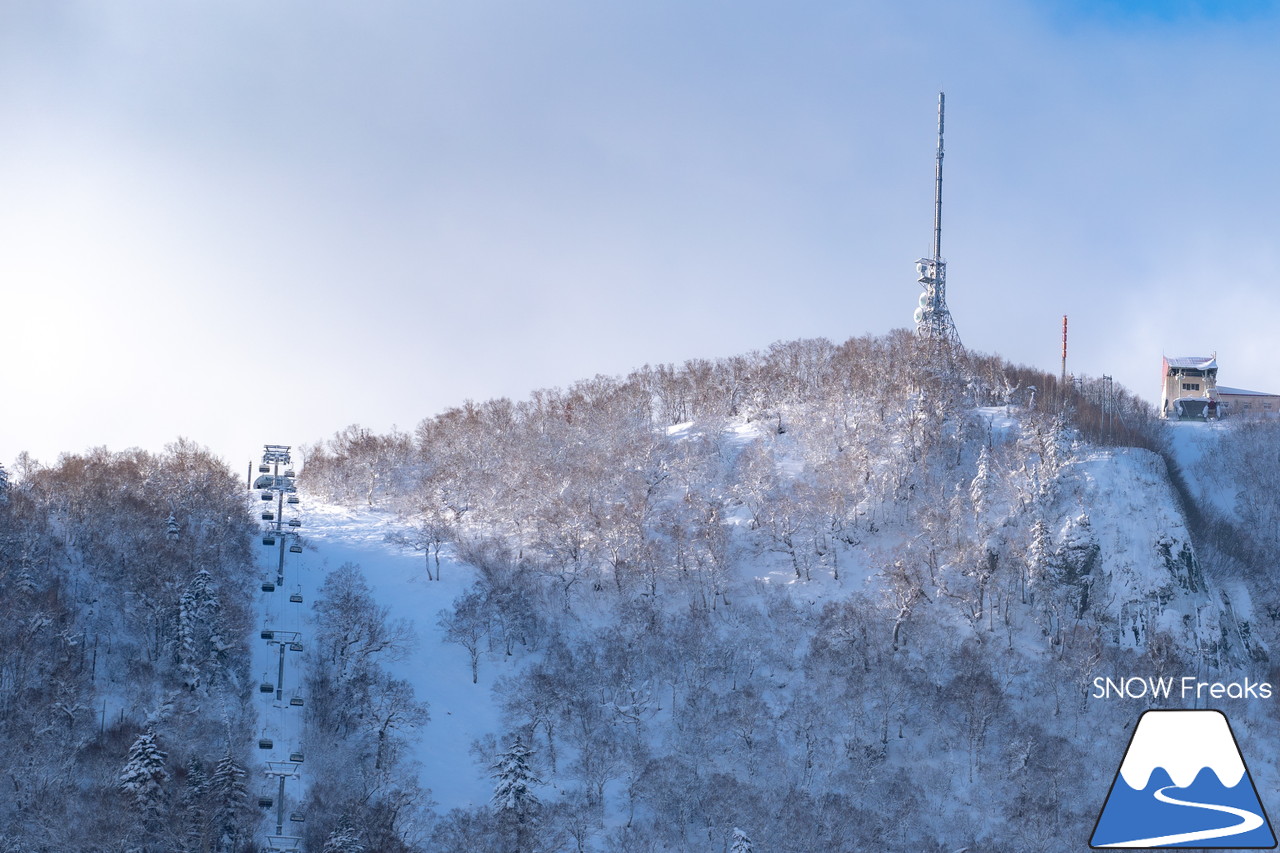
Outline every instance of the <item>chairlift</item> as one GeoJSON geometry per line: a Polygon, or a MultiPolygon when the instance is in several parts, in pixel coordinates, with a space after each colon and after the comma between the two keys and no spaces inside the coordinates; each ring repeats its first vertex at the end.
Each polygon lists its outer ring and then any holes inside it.
{"type": "Polygon", "coordinates": [[[274,640],[274,631],[267,629],[261,630],[261,638],[265,640],[274,640]]]}
{"type": "Polygon", "coordinates": [[[266,501],[272,501],[273,495],[271,491],[267,490],[262,492],[260,496],[261,500],[266,501]]]}
{"type": "Polygon", "coordinates": [[[290,815],[290,820],[293,822],[301,822],[305,821],[305,817],[302,813],[298,812],[292,812],[290,815]]]}
{"type": "Polygon", "coordinates": [[[260,796],[258,799],[258,806],[264,809],[270,809],[274,804],[274,799],[269,796],[260,796]]]}
{"type": "Polygon", "coordinates": [[[273,748],[273,741],[268,738],[261,738],[258,742],[258,748],[265,750],[269,750],[273,748]]]}
{"type": "Polygon", "coordinates": [[[303,644],[299,642],[292,642],[288,645],[290,650],[296,652],[303,652],[303,644]]]}
{"type": "Polygon", "coordinates": [[[293,478],[296,476],[294,470],[290,468],[285,471],[283,475],[287,478],[293,478]]]}
{"type": "Polygon", "coordinates": [[[264,536],[262,541],[264,546],[272,546],[276,544],[274,536],[264,536]]]}
{"type": "Polygon", "coordinates": [[[297,543],[293,543],[295,544],[290,545],[289,550],[292,553],[299,554],[303,552],[303,549],[301,545],[297,543]]]}
{"type": "Polygon", "coordinates": [[[270,469],[269,464],[263,463],[259,465],[258,471],[261,473],[269,473],[270,469]]]}
{"type": "Polygon", "coordinates": [[[261,584],[261,588],[263,592],[274,592],[276,588],[275,583],[270,581],[265,581],[261,584]]]}
{"type": "Polygon", "coordinates": [[[261,519],[265,521],[273,521],[275,517],[273,512],[270,510],[265,510],[261,515],[261,519]]]}
{"type": "Polygon", "coordinates": [[[295,763],[303,763],[304,759],[304,756],[302,752],[292,752],[289,757],[289,761],[295,763]]]}
{"type": "Polygon", "coordinates": [[[295,696],[290,698],[290,705],[296,707],[300,707],[304,706],[304,700],[300,697],[295,696]]]}
{"type": "Polygon", "coordinates": [[[286,501],[290,504],[298,504],[300,501],[296,494],[290,494],[286,501]]]}
{"type": "Polygon", "coordinates": [[[303,603],[303,596],[299,593],[296,592],[290,595],[289,600],[292,603],[303,603]]]}
{"type": "Polygon", "coordinates": [[[301,526],[301,521],[297,518],[293,518],[288,521],[288,526],[292,528],[297,528],[301,526]]]}
{"type": "Polygon", "coordinates": [[[260,684],[259,691],[261,693],[274,693],[275,689],[274,684],[265,681],[260,684]]]}

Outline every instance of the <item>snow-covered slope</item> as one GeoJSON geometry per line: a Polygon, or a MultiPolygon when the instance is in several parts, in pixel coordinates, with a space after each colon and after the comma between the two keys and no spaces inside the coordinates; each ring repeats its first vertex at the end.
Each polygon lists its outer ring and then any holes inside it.
{"type": "MultiPolygon", "coordinates": [[[[730,784],[748,801],[773,780],[801,798],[819,790],[846,799],[831,807],[850,816],[861,808],[892,812],[899,800],[861,787],[911,777],[923,804],[954,802],[959,810],[976,808],[982,795],[972,781],[1013,760],[1017,770],[999,785],[1011,799],[1041,788],[1052,775],[1043,755],[1098,783],[1115,770],[1089,763],[1090,730],[1131,725],[1130,707],[1087,699],[1094,674],[1140,676],[1158,662],[1208,678],[1253,667],[1258,646],[1246,623],[1252,609],[1246,585],[1204,571],[1163,459],[1152,451],[1086,445],[1058,418],[1001,407],[940,418],[934,443],[886,428],[829,436],[794,413],[784,422],[723,418],[665,428],[645,459],[645,516],[636,526],[652,545],[665,545],[696,528],[702,552],[648,576],[618,576],[637,567],[586,548],[569,584],[557,573],[571,558],[537,550],[560,533],[609,527],[630,505],[600,498],[584,516],[572,501],[540,505],[533,496],[506,504],[500,489],[468,504],[468,537],[512,537],[510,554],[522,553],[520,595],[550,623],[539,651],[482,646],[477,685],[465,649],[444,639],[437,615],[465,593],[492,594],[493,571],[517,569],[516,557],[480,571],[446,558],[442,580],[429,580],[422,553],[387,542],[401,527],[391,512],[320,504],[303,494],[308,548],[299,562],[308,607],[328,570],[356,562],[392,618],[412,618],[421,639],[413,654],[389,667],[431,705],[431,722],[415,733],[421,783],[432,790],[442,825],[454,832],[496,820],[493,810],[476,810],[449,823],[448,809],[489,804],[494,783],[473,742],[522,736],[537,754],[545,802],[582,818],[586,837],[619,839],[638,832],[678,846],[714,824],[718,839],[739,819],[699,803],[730,784]],[[500,709],[492,691],[497,679],[527,670],[533,677],[509,682],[500,709]],[[538,537],[527,532],[528,506],[540,511],[538,537]],[[914,778],[923,761],[936,771],[928,782],[914,778]],[[680,512],[704,504],[714,511],[686,518],[680,512]],[[868,464],[833,467],[861,452],[868,464]]],[[[984,840],[985,825],[951,826],[958,814],[927,821],[921,836],[970,843],[984,840]]],[[[550,481],[559,500],[610,481],[608,468],[550,481]]],[[[805,811],[796,798],[751,823],[766,838],[805,811]]],[[[1097,815],[1084,793],[1059,809],[1081,823],[1097,815]]],[[[452,489],[486,474],[463,461],[450,471],[452,489]]],[[[887,830],[870,827],[851,848],[885,843],[887,830]]],[[[1065,831],[1056,819],[1039,830],[1049,839],[1065,831]]]]}
{"type": "MultiPolygon", "coordinates": [[[[493,785],[470,752],[473,741],[501,731],[500,713],[491,696],[494,679],[521,666],[520,660],[486,656],[478,684],[472,684],[465,650],[443,640],[436,615],[472,585],[474,569],[445,558],[441,581],[428,581],[422,554],[386,541],[399,528],[393,515],[373,509],[355,510],[304,499],[308,551],[299,559],[301,589],[308,604],[291,608],[281,623],[292,630],[305,630],[305,614],[327,571],[348,562],[359,563],[379,600],[391,609],[391,617],[413,619],[420,645],[409,658],[392,665],[396,675],[410,680],[418,696],[431,704],[431,723],[418,734],[421,777],[441,809],[487,802],[493,785]]],[[[1195,564],[1190,537],[1158,455],[1138,449],[1092,450],[1065,463],[1051,510],[1055,537],[1061,542],[1077,532],[1072,529],[1085,514],[1099,555],[1090,593],[1093,608],[1106,613],[1104,621],[1112,626],[1112,642],[1142,649],[1155,631],[1172,635],[1183,648],[1197,649],[1197,637],[1232,637],[1238,632],[1219,592],[1211,590],[1195,564]]],[[[748,564],[740,574],[740,582],[758,579],[795,583],[794,573],[780,565],[776,555],[761,554],[754,569],[748,564]]],[[[837,597],[861,586],[865,576],[849,587],[819,575],[811,584],[795,584],[809,603],[837,597]]],[[[868,554],[894,542],[901,534],[892,531],[867,543],[868,554]]],[[[752,429],[731,427],[735,446],[758,437],[752,429]]],[[[1016,432],[1016,421],[1001,413],[998,435],[1016,432]]],[[[689,424],[670,431],[677,442],[689,431],[689,424]]]]}
{"type": "Polygon", "coordinates": [[[479,683],[473,684],[466,651],[457,645],[444,642],[436,615],[472,584],[474,570],[442,557],[441,581],[428,581],[422,554],[386,542],[386,535],[396,529],[393,516],[370,510],[360,511],[318,503],[304,494],[302,508],[308,547],[300,559],[300,577],[307,608],[313,602],[327,572],[349,562],[359,564],[378,602],[390,609],[390,619],[411,619],[418,635],[418,645],[406,659],[388,664],[394,675],[410,682],[418,699],[430,704],[430,722],[416,734],[420,779],[442,811],[458,806],[487,803],[493,791],[487,768],[479,765],[471,755],[472,742],[499,730],[499,714],[492,698],[492,682],[507,671],[499,662],[479,668],[479,683]]]}
{"type": "Polygon", "coordinates": [[[1164,463],[1155,453],[1137,449],[1093,450],[1064,467],[1056,510],[1062,513],[1065,536],[1073,518],[1087,514],[1093,538],[1099,547],[1098,573],[1090,596],[1094,606],[1105,611],[1114,623],[1113,641],[1124,646],[1143,647],[1153,631],[1170,633],[1192,648],[1196,648],[1192,635],[1207,630],[1217,637],[1216,625],[1206,625],[1197,620],[1216,619],[1217,607],[1210,599],[1205,582],[1195,562],[1191,538],[1164,471],[1164,463]]]}

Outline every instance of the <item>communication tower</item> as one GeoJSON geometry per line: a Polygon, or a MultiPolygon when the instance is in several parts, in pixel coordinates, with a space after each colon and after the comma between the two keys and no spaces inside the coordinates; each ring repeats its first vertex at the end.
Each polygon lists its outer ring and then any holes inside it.
{"type": "Polygon", "coordinates": [[[1067,355],[1068,333],[1068,316],[1064,314],[1063,316],[1062,329],[1061,384],[1065,390],[1067,378],[1067,355]]]}
{"type": "Polygon", "coordinates": [[[933,249],[932,256],[916,261],[917,278],[923,290],[919,298],[919,304],[914,313],[918,338],[927,343],[938,355],[951,359],[964,351],[946,302],[946,263],[941,254],[942,210],[943,142],[945,95],[940,91],[938,102],[938,137],[936,157],[933,249]]]}

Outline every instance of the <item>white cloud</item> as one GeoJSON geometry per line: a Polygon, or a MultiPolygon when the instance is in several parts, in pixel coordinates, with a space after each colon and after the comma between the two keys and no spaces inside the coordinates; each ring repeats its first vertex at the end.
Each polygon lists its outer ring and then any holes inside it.
{"type": "MultiPolygon", "coordinates": [[[[0,424],[0,458],[27,447],[44,457],[98,443],[159,445],[181,431],[231,457],[264,441],[311,441],[351,421],[405,427],[462,399],[506,395],[655,361],[733,354],[784,338],[821,335],[837,339],[907,325],[916,296],[911,262],[930,245],[934,92],[948,88],[945,229],[952,306],[966,344],[1056,371],[1059,317],[1072,314],[1072,363],[1089,374],[1112,373],[1146,396],[1160,348],[1192,345],[1163,309],[1211,290],[1229,318],[1255,304],[1219,284],[1275,232],[1267,85],[1275,77],[1274,20],[1212,27],[1124,27],[1064,21],[1020,2],[833,4],[797,9],[758,4],[444,4],[132,3],[0,9],[0,117],[11,132],[0,174],[0,275],[23,284],[10,299],[6,357],[24,360],[6,395],[17,416],[0,424]]],[[[1269,334],[1224,320],[1240,362],[1260,359],[1269,334]]]]}

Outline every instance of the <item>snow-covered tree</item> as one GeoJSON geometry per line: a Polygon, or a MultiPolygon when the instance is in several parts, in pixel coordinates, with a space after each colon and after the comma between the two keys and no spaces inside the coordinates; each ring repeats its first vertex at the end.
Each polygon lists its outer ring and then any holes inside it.
{"type": "Polygon", "coordinates": [[[208,849],[205,843],[209,823],[208,806],[209,780],[202,761],[198,756],[192,756],[186,764],[186,780],[180,799],[180,812],[183,825],[180,829],[182,833],[181,841],[184,851],[200,851],[208,849]]]}
{"type": "Polygon", "coordinates": [[[228,749],[218,765],[210,781],[210,796],[213,802],[214,836],[217,850],[229,853],[238,850],[245,828],[245,815],[247,811],[248,795],[245,783],[246,772],[228,749]]]}
{"type": "Polygon", "coordinates": [[[751,840],[745,831],[739,828],[735,827],[733,831],[733,837],[730,849],[730,853],[753,853],[754,848],[751,840]]]}
{"type": "Polygon", "coordinates": [[[1050,574],[1054,559],[1054,544],[1050,530],[1043,518],[1036,518],[1032,526],[1031,539],[1025,560],[1027,569],[1026,581],[1029,588],[1034,592],[1050,574]]]}
{"type": "Polygon", "coordinates": [[[327,575],[315,606],[319,628],[317,638],[322,654],[328,659],[335,681],[341,684],[361,677],[375,658],[394,659],[407,652],[414,642],[414,632],[407,620],[390,620],[390,608],[377,602],[359,566],[353,563],[346,563],[327,575]]]}
{"type": "Polygon", "coordinates": [[[468,651],[473,684],[478,683],[478,669],[481,641],[489,633],[489,617],[485,596],[475,591],[470,591],[454,601],[452,608],[440,611],[438,618],[445,639],[463,646],[468,651]]]}
{"type": "Polygon", "coordinates": [[[492,776],[496,781],[491,804],[503,833],[514,841],[514,850],[523,851],[532,849],[533,838],[541,810],[541,804],[531,787],[541,783],[534,773],[529,761],[533,753],[518,736],[511,747],[499,754],[498,760],[492,767],[492,776]]]}
{"type": "Polygon", "coordinates": [[[221,607],[210,572],[202,568],[196,574],[181,597],[178,618],[178,657],[183,686],[190,691],[208,685],[203,673],[231,647],[222,636],[221,607]]]}
{"type": "Polygon", "coordinates": [[[128,759],[119,777],[119,787],[129,795],[135,807],[147,817],[158,817],[164,808],[170,776],[167,766],[167,754],[159,748],[154,731],[148,730],[139,735],[130,748],[128,759]]]}
{"type": "Polygon", "coordinates": [[[337,826],[331,831],[325,841],[322,853],[364,853],[365,847],[361,840],[361,835],[358,829],[350,818],[344,815],[338,822],[337,826]]]}
{"type": "Polygon", "coordinates": [[[987,448],[984,444],[981,449],[977,465],[977,471],[969,486],[969,495],[972,503],[975,522],[981,523],[982,518],[990,508],[991,494],[994,484],[994,478],[991,468],[991,459],[987,448]]]}

